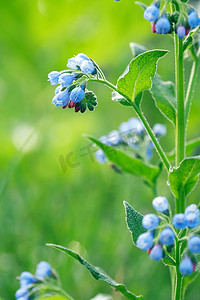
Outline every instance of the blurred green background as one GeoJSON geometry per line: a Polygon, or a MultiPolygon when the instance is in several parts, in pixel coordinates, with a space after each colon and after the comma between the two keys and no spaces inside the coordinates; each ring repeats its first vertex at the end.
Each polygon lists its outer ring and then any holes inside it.
{"type": "MultiPolygon", "coordinates": [[[[115,174],[108,165],[100,165],[88,156],[82,156],[84,147],[89,144],[82,135],[89,134],[98,137],[118,128],[121,122],[135,115],[131,109],[125,108],[116,103],[112,103],[110,90],[98,85],[91,86],[98,96],[99,104],[95,111],[75,114],[72,110],[62,110],[50,104],[55,90],[47,81],[47,74],[53,70],[62,70],[66,68],[67,59],[81,52],[85,53],[96,61],[104,71],[108,79],[114,84],[131,59],[130,42],[141,43],[150,49],[163,48],[172,51],[159,64],[158,70],[165,80],[174,80],[173,43],[171,37],[153,35],[149,23],[143,19],[143,12],[133,1],[125,0],[118,2],[111,0],[35,0],[29,1],[14,0],[1,2],[0,63],[0,174],[1,178],[0,193],[0,296],[6,299],[14,299],[14,294],[18,286],[17,276],[24,270],[34,272],[37,263],[41,260],[47,260],[59,273],[65,289],[76,299],[87,300],[99,293],[114,293],[111,289],[101,282],[96,282],[84,268],[67,256],[45,246],[45,243],[57,243],[77,251],[95,265],[101,266],[117,281],[126,283],[128,288],[137,294],[144,294],[144,299],[161,300],[170,300],[170,281],[168,271],[162,264],[151,261],[147,255],[133,246],[130,234],[126,227],[122,201],[125,200],[143,213],[152,212],[151,202],[153,197],[152,191],[144,185],[140,178],[115,174]],[[59,161],[60,157],[65,157],[69,152],[73,152],[73,161],[81,163],[78,168],[67,168],[64,173],[59,161]]],[[[168,134],[161,142],[167,152],[173,149],[173,127],[166,121],[155,107],[147,91],[143,100],[143,108],[151,125],[156,122],[167,123],[168,134]]],[[[194,100],[187,134],[189,139],[198,136],[200,105],[198,101],[200,89],[199,84],[194,95],[194,100]]],[[[166,184],[167,178],[164,172],[159,182],[159,193],[168,196],[171,202],[172,198],[166,184]]],[[[195,299],[200,279],[188,289],[188,299],[195,299]]],[[[190,203],[199,201],[198,188],[190,197],[190,203]]],[[[116,292],[113,299],[123,299],[116,292]]],[[[190,69],[190,61],[185,67],[190,69]]]]}

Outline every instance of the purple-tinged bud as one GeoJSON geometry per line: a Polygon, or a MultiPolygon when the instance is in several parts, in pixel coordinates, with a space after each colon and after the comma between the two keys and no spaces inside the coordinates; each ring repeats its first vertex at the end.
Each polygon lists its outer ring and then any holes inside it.
{"type": "Polygon", "coordinates": [[[186,33],[186,28],[184,26],[180,25],[181,26],[178,26],[177,30],[177,34],[179,38],[179,39],[183,39],[185,37],[186,33]]]}
{"type": "Polygon", "coordinates": [[[150,257],[152,260],[159,261],[163,258],[163,253],[162,246],[160,244],[156,244],[150,251],[150,257]]]}
{"type": "Polygon", "coordinates": [[[185,256],[181,262],[179,266],[179,270],[182,275],[185,276],[189,275],[193,273],[193,268],[194,270],[193,264],[191,260],[188,256],[185,256]]]}
{"type": "Polygon", "coordinates": [[[71,99],[68,104],[68,107],[71,108],[75,107],[76,103],[74,103],[71,99]]]}

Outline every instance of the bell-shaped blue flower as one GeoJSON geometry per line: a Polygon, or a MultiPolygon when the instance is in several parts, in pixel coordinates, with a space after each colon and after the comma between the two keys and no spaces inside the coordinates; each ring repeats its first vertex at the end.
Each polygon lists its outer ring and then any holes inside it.
{"type": "Polygon", "coordinates": [[[191,260],[188,256],[185,256],[181,262],[179,266],[179,270],[182,275],[185,276],[189,275],[193,273],[193,268],[194,270],[193,264],[191,260]]]}
{"type": "Polygon", "coordinates": [[[47,277],[52,277],[53,273],[53,272],[52,268],[50,264],[44,261],[42,261],[37,265],[36,270],[36,274],[35,272],[36,277],[37,277],[42,280],[43,280],[47,277]]]}
{"type": "Polygon", "coordinates": [[[199,25],[199,20],[198,15],[196,11],[191,11],[191,12],[188,17],[188,22],[191,28],[195,28],[196,27],[199,25]]]}
{"type": "Polygon", "coordinates": [[[155,28],[157,33],[160,34],[166,34],[170,31],[171,25],[168,19],[164,14],[156,23],[155,28]]]}
{"type": "Polygon", "coordinates": [[[77,87],[73,89],[70,94],[70,100],[71,100],[75,103],[77,103],[81,101],[84,97],[85,93],[81,87],[77,87]]]}
{"type": "Polygon", "coordinates": [[[49,73],[48,76],[49,80],[52,86],[53,85],[57,85],[58,83],[59,77],[61,73],[57,71],[53,71],[49,73]]]}
{"type": "Polygon", "coordinates": [[[80,68],[83,73],[90,75],[90,74],[94,74],[96,70],[94,65],[92,61],[88,60],[84,60],[80,65],[80,68]]]}
{"type": "Polygon", "coordinates": [[[53,103],[56,107],[57,106],[63,107],[67,105],[69,101],[69,92],[66,88],[66,90],[60,92],[55,95],[52,101],[52,105],[53,103]]]}
{"type": "Polygon", "coordinates": [[[22,272],[20,276],[20,286],[23,287],[27,287],[27,286],[36,282],[37,282],[37,279],[29,272],[22,272]]]}
{"type": "Polygon", "coordinates": [[[160,244],[156,244],[150,251],[150,257],[152,260],[159,261],[163,258],[163,253],[162,246],[160,244]]]}
{"type": "Polygon", "coordinates": [[[74,81],[76,77],[76,75],[68,73],[65,73],[61,74],[58,81],[61,85],[63,87],[67,87],[72,84],[73,80],[74,81]]]}
{"type": "Polygon", "coordinates": [[[144,18],[148,20],[150,22],[154,22],[158,19],[159,15],[159,10],[157,6],[153,5],[149,6],[148,6],[145,11],[144,14],[144,18]]]}
{"type": "Polygon", "coordinates": [[[153,247],[154,239],[153,234],[151,232],[147,232],[142,234],[138,237],[138,238],[136,243],[138,247],[139,248],[144,251],[146,251],[152,248],[153,247]]]}

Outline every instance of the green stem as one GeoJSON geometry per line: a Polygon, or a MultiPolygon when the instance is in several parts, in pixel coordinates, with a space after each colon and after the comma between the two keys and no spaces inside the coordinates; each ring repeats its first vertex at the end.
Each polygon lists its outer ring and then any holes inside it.
{"type": "Polygon", "coordinates": [[[107,86],[121,95],[127,100],[134,109],[142,122],[154,145],[163,163],[167,170],[168,171],[170,167],[170,162],[169,162],[165,153],[160,144],[156,138],[153,131],[144,116],[139,107],[132,102],[129,98],[122,94],[118,91],[116,86],[106,80],[98,79],[90,79],[89,81],[99,82],[107,86]]]}
{"type": "Polygon", "coordinates": [[[196,56],[194,56],[194,61],[192,67],[189,81],[188,86],[186,97],[186,117],[185,115],[186,124],[187,126],[187,122],[189,117],[190,108],[192,100],[194,89],[196,82],[197,75],[199,66],[199,54],[196,56]]]}
{"type": "Polygon", "coordinates": [[[182,285],[183,281],[183,278],[179,271],[180,258],[181,254],[180,247],[178,239],[176,241],[176,251],[175,249],[176,253],[175,255],[176,257],[176,278],[175,276],[176,283],[176,287],[174,295],[173,300],[182,300],[183,298],[183,289],[182,285]]]}
{"type": "Polygon", "coordinates": [[[176,166],[178,166],[185,156],[185,114],[184,93],[184,88],[183,67],[183,42],[181,38],[180,40],[176,34],[175,35],[175,45],[176,67],[176,81],[177,101],[177,105],[176,126],[176,166]]]}

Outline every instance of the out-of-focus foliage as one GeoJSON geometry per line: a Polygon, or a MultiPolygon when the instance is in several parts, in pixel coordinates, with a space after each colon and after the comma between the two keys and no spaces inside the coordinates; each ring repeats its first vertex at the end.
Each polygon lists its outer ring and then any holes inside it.
{"type": "MultiPolygon", "coordinates": [[[[93,87],[98,97],[99,104],[95,111],[77,115],[70,110],[59,109],[50,104],[55,89],[47,82],[47,74],[52,70],[64,69],[68,58],[80,52],[86,53],[100,65],[109,79],[115,83],[131,59],[130,42],[140,43],[149,49],[162,48],[172,51],[169,55],[159,63],[159,72],[164,80],[172,80],[173,66],[172,40],[168,37],[153,35],[148,22],[143,19],[143,12],[132,1],[124,0],[117,2],[110,0],[38,0],[28,1],[1,1],[0,64],[0,177],[0,296],[6,299],[14,299],[14,293],[18,286],[16,278],[23,270],[34,272],[34,266],[41,260],[47,260],[59,272],[65,289],[77,299],[89,299],[100,293],[111,293],[110,289],[102,283],[94,282],[86,271],[69,258],[45,246],[46,242],[61,244],[78,252],[95,265],[102,266],[116,281],[125,282],[128,288],[138,294],[142,293],[146,298],[169,300],[169,275],[164,266],[152,262],[146,255],[133,247],[125,222],[122,200],[126,200],[143,213],[151,210],[152,191],[148,187],[144,189],[142,182],[139,178],[117,174],[107,166],[102,166],[95,162],[94,157],[87,154],[89,143],[82,137],[83,133],[99,137],[110,130],[117,128],[122,121],[128,120],[133,114],[133,110],[121,106],[117,103],[111,101],[111,93],[102,86],[93,87]],[[72,162],[77,164],[70,167],[68,162],[70,154],[72,162]]],[[[188,134],[190,138],[198,136],[200,105],[198,101],[199,85],[194,95],[194,102],[191,112],[188,134]]],[[[149,93],[144,93],[143,106],[151,125],[157,122],[165,122],[163,117],[155,107],[149,93]]],[[[173,142],[167,135],[162,142],[164,148],[168,151],[173,150],[173,142]]],[[[195,285],[191,285],[190,298],[195,298],[198,280],[195,285]]],[[[161,183],[158,190],[169,197],[170,193],[161,183]]],[[[192,203],[198,200],[198,189],[191,196],[192,203]]],[[[168,132],[173,132],[173,126],[169,123],[168,132]]],[[[113,299],[122,299],[116,292],[113,299]]],[[[185,66],[190,68],[190,61],[185,66]]]]}

